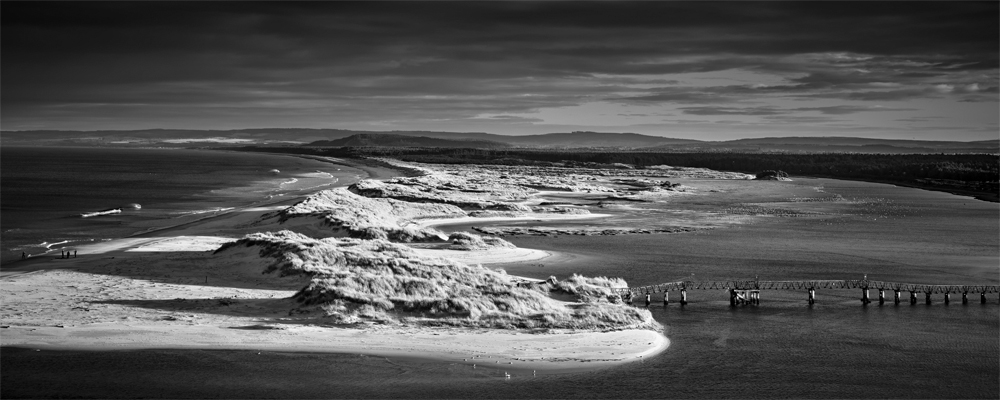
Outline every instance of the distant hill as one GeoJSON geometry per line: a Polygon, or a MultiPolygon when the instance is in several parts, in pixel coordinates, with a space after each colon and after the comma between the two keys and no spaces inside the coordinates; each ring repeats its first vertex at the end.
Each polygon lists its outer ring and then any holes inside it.
{"type": "Polygon", "coordinates": [[[513,147],[509,144],[496,141],[468,139],[446,139],[418,136],[411,136],[383,133],[381,134],[357,134],[340,139],[315,141],[307,145],[312,146],[341,147],[350,146],[354,147],[371,146],[412,147],[464,148],[504,148],[513,147]]]}
{"type": "Polygon", "coordinates": [[[436,147],[451,148],[457,147],[490,148],[516,147],[553,149],[596,148],[621,150],[640,149],[652,151],[685,152],[774,152],[797,153],[844,152],[857,153],[922,154],[947,153],[1000,153],[1000,139],[968,142],[877,139],[846,137],[784,137],[741,139],[728,141],[707,141],[671,138],[631,133],[619,133],[582,131],[520,136],[512,136],[475,132],[398,131],[379,132],[332,129],[266,128],[231,130],[178,130],[162,129],[106,131],[0,131],[0,145],[71,145],[100,146],[215,147],[239,145],[293,145],[310,144],[318,146],[356,146],[436,147]]]}
{"type": "Polygon", "coordinates": [[[647,148],[651,150],[678,151],[721,151],[746,152],[826,153],[915,154],[956,153],[960,154],[981,153],[1000,153],[1000,140],[971,141],[973,142],[878,139],[847,137],[776,137],[772,138],[755,138],[726,141],[663,145],[647,148]]]}
{"type": "Polygon", "coordinates": [[[517,136],[506,136],[501,139],[493,139],[524,147],[551,147],[572,148],[595,147],[638,148],[666,145],[689,144],[697,144],[706,142],[689,139],[679,139],[645,135],[633,133],[620,133],[577,131],[568,133],[553,133],[537,135],[517,136]]]}

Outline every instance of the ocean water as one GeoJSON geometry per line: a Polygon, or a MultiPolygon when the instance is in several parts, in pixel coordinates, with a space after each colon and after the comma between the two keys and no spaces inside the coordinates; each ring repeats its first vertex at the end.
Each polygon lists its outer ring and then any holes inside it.
{"type": "Polygon", "coordinates": [[[71,248],[76,245],[122,237],[213,215],[238,207],[280,201],[320,188],[356,179],[361,172],[348,167],[310,159],[262,154],[200,150],[28,147],[1,147],[0,155],[0,261],[5,263],[20,259],[22,251],[32,256],[71,248]],[[85,218],[81,215],[120,207],[122,212],[85,218]]]}
{"type": "MultiPolygon", "coordinates": [[[[976,293],[965,306],[956,294],[948,306],[938,294],[932,305],[878,304],[860,305],[860,290],[818,290],[818,304],[808,306],[805,291],[763,291],[761,305],[730,308],[725,291],[691,291],[688,306],[678,306],[675,292],[666,308],[657,294],[650,309],[672,344],[662,355],[626,365],[589,372],[532,376],[529,370],[515,370],[507,381],[502,371],[414,359],[389,359],[359,355],[223,351],[40,352],[3,348],[3,397],[51,397],[360,398],[999,398],[1000,390],[1000,296],[994,292],[982,306],[976,293]]],[[[619,276],[636,286],[689,278],[700,279],[856,279],[955,284],[1000,283],[1000,208],[995,204],[947,194],[878,184],[803,178],[790,183],[690,182],[713,185],[720,195],[679,197],[639,212],[668,224],[682,220],[716,228],[687,233],[655,235],[508,237],[517,246],[573,253],[571,261],[504,266],[509,273],[541,278],[573,274],[619,276]],[[809,217],[739,218],[717,212],[739,202],[817,212],[809,217]],[[794,202],[788,198],[841,196],[848,201],[794,202]]]]}

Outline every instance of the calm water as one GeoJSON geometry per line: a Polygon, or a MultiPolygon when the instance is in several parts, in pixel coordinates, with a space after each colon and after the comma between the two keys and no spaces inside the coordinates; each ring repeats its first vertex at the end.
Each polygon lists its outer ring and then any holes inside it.
{"type": "MultiPolygon", "coordinates": [[[[966,306],[956,296],[948,306],[938,294],[933,305],[872,305],[861,307],[857,290],[819,290],[817,305],[807,306],[805,292],[763,291],[761,306],[731,308],[723,291],[698,291],[689,293],[690,304],[682,308],[675,302],[665,309],[654,296],[653,316],[664,325],[672,344],[664,354],[638,363],[595,372],[534,376],[518,370],[508,382],[501,373],[454,364],[349,355],[328,355],[230,351],[37,352],[3,349],[3,396],[182,397],[246,398],[251,397],[328,398],[332,397],[649,398],[1000,398],[1000,308],[997,293],[991,294],[987,305],[980,305],[977,293],[966,306]]],[[[782,204],[825,212],[824,216],[804,218],[761,218],[753,222],[691,233],[663,235],[527,237],[509,239],[517,245],[574,253],[579,257],[565,264],[507,266],[508,272],[540,278],[573,274],[621,276],[636,286],[695,276],[699,279],[743,279],[758,275],[763,279],[857,279],[867,273],[870,279],[919,283],[1000,283],[1000,210],[997,205],[946,194],[876,184],[803,178],[790,185],[799,194],[841,195],[851,202],[782,204]]],[[[680,197],[661,207],[664,216],[673,208],[708,211],[739,201],[782,202],[789,195],[768,190],[765,183],[742,193],[745,183],[717,183],[729,196],[680,197]]],[[[708,225],[719,221],[706,213],[708,225]]]]}
{"type": "Polygon", "coordinates": [[[0,156],[0,216],[3,262],[20,259],[21,252],[35,255],[94,241],[127,236],[154,227],[180,223],[237,207],[277,200],[303,193],[311,188],[328,186],[356,176],[360,172],[346,167],[302,158],[231,152],[161,149],[64,148],[1,147],[0,156]],[[123,213],[82,218],[81,214],[110,209],[122,207],[123,213]],[[140,205],[139,210],[129,207],[133,202],[140,205]]]}

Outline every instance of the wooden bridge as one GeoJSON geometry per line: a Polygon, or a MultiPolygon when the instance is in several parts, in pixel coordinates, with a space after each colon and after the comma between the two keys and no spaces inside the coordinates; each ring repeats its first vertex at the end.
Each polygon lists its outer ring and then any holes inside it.
{"type": "Polygon", "coordinates": [[[961,294],[963,304],[968,304],[968,293],[980,293],[981,304],[986,304],[986,293],[1000,293],[1000,285],[939,285],[903,283],[867,280],[867,276],[862,280],[818,280],[784,281],[739,280],[725,281],[696,281],[686,280],[643,286],[614,289],[629,303],[636,296],[645,295],[647,307],[650,303],[652,294],[663,293],[664,306],[669,304],[669,292],[680,291],[680,305],[687,305],[687,290],[729,290],[731,305],[744,304],[760,304],[760,290],[800,290],[807,291],[809,305],[816,302],[816,289],[862,289],[861,304],[867,304],[871,302],[868,294],[870,289],[879,290],[879,304],[885,303],[885,290],[893,290],[895,304],[900,304],[900,292],[909,292],[910,304],[916,304],[916,293],[925,293],[925,304],[931,304],[931,294],[943,294],[945,303],[950,303],[951,293],[961,294]]]}

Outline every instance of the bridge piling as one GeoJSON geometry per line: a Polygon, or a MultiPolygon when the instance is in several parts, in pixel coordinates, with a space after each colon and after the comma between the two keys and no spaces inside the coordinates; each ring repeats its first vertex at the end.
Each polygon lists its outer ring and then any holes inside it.
{"type": "Polygon", "coordinates": [[[1000,294],[1000,285],[950,285],[916,284],[876,281],[868,281],[866,276],[865,280],[771,281],[749,280],[715,281],[692,281],[688,280],[636,287],[614,288],[615,292],[620,294],[625,303],[632,305],[637,296],[644,294],[647,308],[652,304],[652,294],[663,291],[664,308],[669,305],[669,292],[675,290],[680,292],[681,306],[688,305],[687,289],[718,290],[725,290],[729,292],[730,306],[745,305],[761,305],[761,290],[807,290],[807,300],[809,305],[816,304],[816,292],[818,288],[861,290],[861,301],[863,305],[872,304],[870,289],[878,289],[879,305],[885,305],[886,290],[893,290],[893,299],[896,306],[900,304],[902,291],[909,291],[910,305],[917,305],[917,292],[925,293],[925,304],[932,305],[932,297],[936,292],[943,295],[945,304],[950,304],[952,291],[962,296],[962,304],[967,305],[969,301],[969,292],[980,291],[980,302],[987,305],[987,293],[1000,294]]]}

